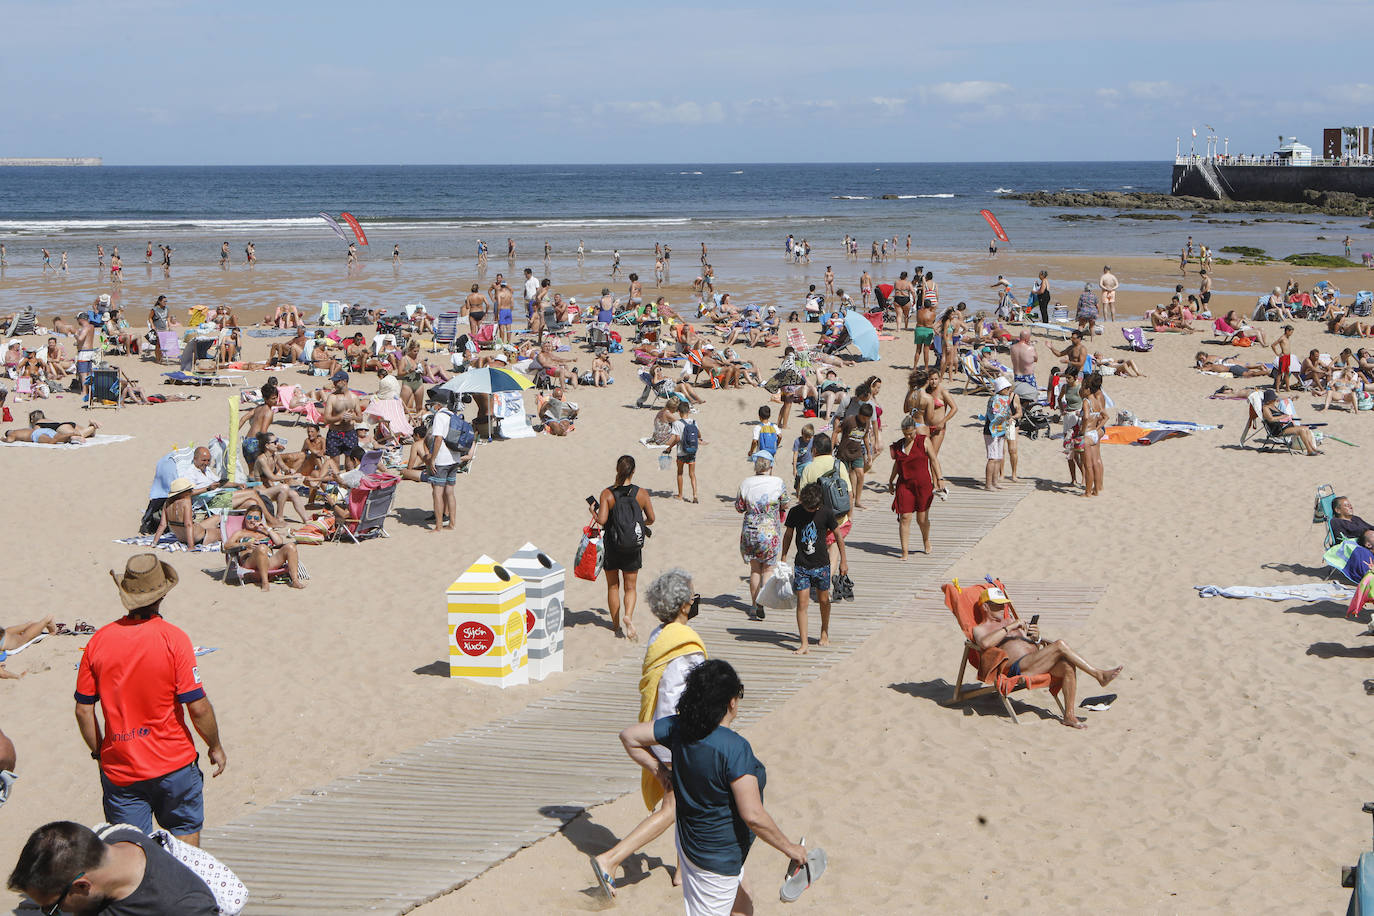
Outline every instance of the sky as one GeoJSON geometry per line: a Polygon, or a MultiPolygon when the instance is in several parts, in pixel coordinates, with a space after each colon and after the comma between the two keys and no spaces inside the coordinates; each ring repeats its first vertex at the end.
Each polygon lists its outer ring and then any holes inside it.
{"type": "Polygon", "coordinates": [[[1109,160],[1166,160],[1209,124],[1230,140],[1231,152],[1268,152],[1281,132],[1320,148],[1321,128],[1374,123],[1374,74],[1363,64],[1357,37],[1374,28],[1374,4],[1366,0],[1215,2],[909,2],[667,3],[362,3],[294,0],[207,3],[170,0],[4,0],[5,46],[0,55],[0,156],[102,156],[110,165],[1109,160]]]}

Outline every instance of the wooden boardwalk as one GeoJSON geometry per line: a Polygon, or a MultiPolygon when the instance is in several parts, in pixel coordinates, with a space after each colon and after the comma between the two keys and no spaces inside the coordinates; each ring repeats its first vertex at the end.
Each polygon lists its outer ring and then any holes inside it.
{"type": "MultiPolygon", "coordinates": [[[[204,830],[204,844],[233,868],[251,889],[251,914],[356,913],[404,913],[463,884],[592,807],[638,789],[639,772],[624,754],[617,732],[636,718],[641,657],[637,651],[583,676],[570,688],[534,701],[518,713],[452,737],[432,740],[315,792],[286,798],[232,823],[204,830]]],[[[857,600],[833,605],[830,647],[795,656],[794,614],[776,611],[761,623],[746,619],[747,581],[734,607],[705,606],[693,623],[711,654],[736,665],[751,697],[738,723],[745,728],[851,654],[892,615],[948,616],[937,591],[946,570],[1018,504],[1030,487],[1016,484],[993,494],[970,488],[971,481],[954,479],[949,501],[932,507],[932,556],[897,560],[895,522],[883,494],[866,493],[870,508],[861,513],[847,554],[857,600]]],[[[1007,584],[1023,611],[1039,596],[1091,609],[1083,588],[1007,584]]],[[[731,506],[711,511],[703,522],[724,528],[740,524],[731,506]]],[[[958,634],[950,623],[951,646],[958,634]]]]}

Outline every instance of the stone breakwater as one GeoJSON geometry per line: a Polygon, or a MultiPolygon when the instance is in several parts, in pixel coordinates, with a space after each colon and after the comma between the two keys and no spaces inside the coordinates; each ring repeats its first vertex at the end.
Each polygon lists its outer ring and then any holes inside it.
{"type": "Polygon", "coordinates": [[[1055,192],[1039,191],[1004,195],[1006,199],[1021,200],[1034,207],[1097,208],[1124,210],[1190,211],[1204,213],[1299,213],[1368,218],[1374,213],[1374,199],[1359,197],[1351,193],[1309,191],[1305,193],[1306,200],[1300,203],[1220,200],[1146,192],[1118,192],[1114,191],[1082,192],[1067,191],[1055,192]]]}

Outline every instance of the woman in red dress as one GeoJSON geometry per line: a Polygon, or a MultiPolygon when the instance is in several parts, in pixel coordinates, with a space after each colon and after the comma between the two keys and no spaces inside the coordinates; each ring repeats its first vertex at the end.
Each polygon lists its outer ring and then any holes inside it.
{"type": "Polygon", "coordinates": [[[893,464],[888,487],[894,495],[892,510],[898,514],[901,559],[907,559],[911,517],[915,513],[923,544],[923,552],[928,555],[930,551],[930,534],[929,509],[934,497],[933,480],[939,477],[938,459],[924,430],[912,416],[908,415],[901,422],[903,438],[889,446],[893,464]]]}

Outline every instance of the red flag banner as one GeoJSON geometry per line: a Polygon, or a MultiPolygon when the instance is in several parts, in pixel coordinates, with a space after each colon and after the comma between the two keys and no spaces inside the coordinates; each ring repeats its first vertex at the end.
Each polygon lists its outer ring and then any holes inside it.
{"type": "Polygon", "coordinates": [[[1000,223],[991,211],[987,209],[979,211],[992,229],[997,238],[1003,242],[1009,243],[1009,239],[1000,223]]]}
{"type": "Polygon", "coordinates": [[[347,223],[354,233],[359,244],[367,247],[368,243],[366,236],[356,218],[348,212],[343,212],[340,217],[347,223]]]}

